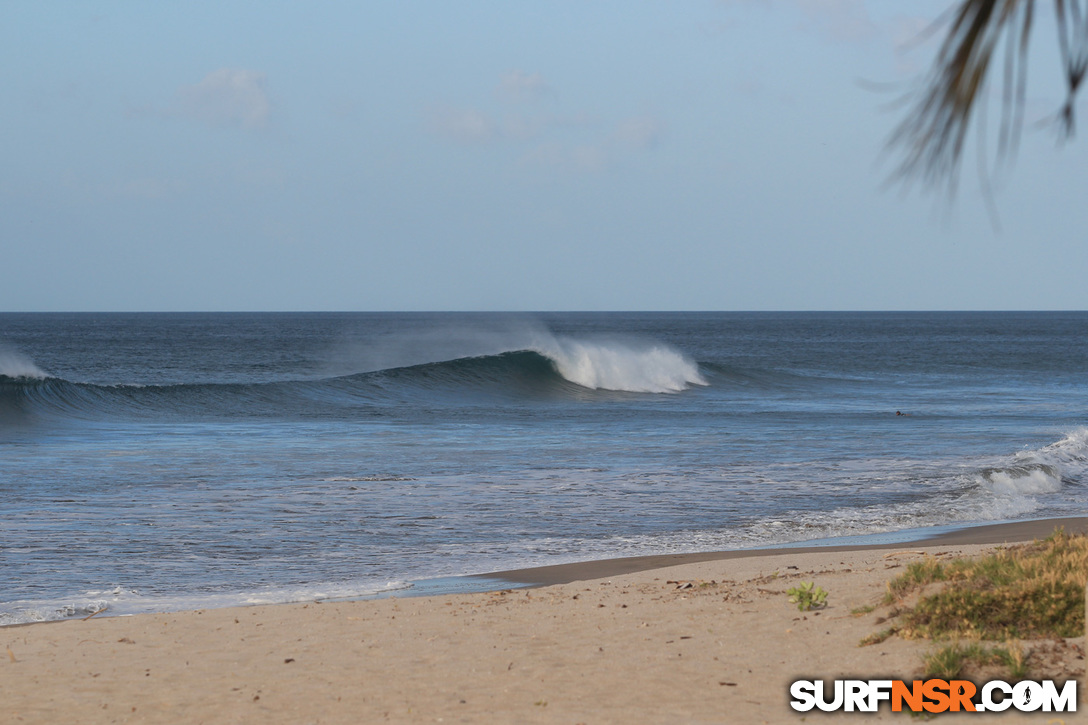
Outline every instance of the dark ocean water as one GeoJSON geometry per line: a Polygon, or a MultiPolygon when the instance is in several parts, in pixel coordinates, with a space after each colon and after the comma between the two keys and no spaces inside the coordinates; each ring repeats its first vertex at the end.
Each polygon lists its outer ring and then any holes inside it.
{"type": "Polygon", "coordinates": [[[919,527],[1088,514],[1088,313],[863,313],[265,314],[0,314],[0,624],[77,615],[108,606],[116,613],[359,595],[430,578],[614,556],[734,548],[919,527]]]}

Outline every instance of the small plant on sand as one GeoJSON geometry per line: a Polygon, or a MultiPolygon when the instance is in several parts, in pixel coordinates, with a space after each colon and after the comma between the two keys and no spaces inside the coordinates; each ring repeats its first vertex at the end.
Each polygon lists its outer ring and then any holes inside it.
{"type": "Polygon", "coordinates": [[[816,586],[814,582],[801,582],[799,586],[791,588],[786,592],[789,596],[789,601],[797,604],[799,610],[804,611],[826,606],[826,600],[829,593],[820,587],[816,586]]]}

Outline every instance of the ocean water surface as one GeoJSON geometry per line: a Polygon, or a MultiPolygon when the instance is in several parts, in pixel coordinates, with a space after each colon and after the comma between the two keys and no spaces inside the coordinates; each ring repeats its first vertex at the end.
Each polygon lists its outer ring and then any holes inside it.
{"type": "Polygon", "coordinates": [[[175,314],[0,314],[0,625],[84,615],[104,608],[120,613],[362,595],[408,587],[417,580],[608,557],[737,548],[912,528],[1088,514],[1088,313],[610,313],[500,314],[347,313],[175,314]]]}

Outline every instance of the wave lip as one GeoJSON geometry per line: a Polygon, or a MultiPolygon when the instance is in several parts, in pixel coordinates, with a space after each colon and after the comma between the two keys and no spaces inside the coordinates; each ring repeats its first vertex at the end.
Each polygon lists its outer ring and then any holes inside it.
{"type": "Polygon", "coordinates": [[[30,359],[16,352],[0,349],[0,379],[7,378],[15,380],[46,380],[49,376],[35,365],[30,359]]]}
{"type": "Polygon", "coordinates": [[[641,347],[615,341],[597,342],[558,337],[554,337],[542,344],[534,345],[531,349],[549,359],[564,379],[588,389],[648,393],[676,393],[687,389],[692,385],[707,386],[708,382],[703,378],[696,363],[670,347],[660,344],[641,347]]]}

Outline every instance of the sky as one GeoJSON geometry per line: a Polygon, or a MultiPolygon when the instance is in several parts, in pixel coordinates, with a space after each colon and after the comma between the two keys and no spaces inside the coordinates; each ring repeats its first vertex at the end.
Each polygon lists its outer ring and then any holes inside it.
{"type": "Polygon", "coordinates": [[[894,102],[920,85],[940,37],[924,31],[951,5],[937,0],[553,0],[548,2],[0,2],[0,311],[517,310],[1082,310],[1088,308],[1088,147],[1082,138],[1061,144],[1046,121],[1064,101],[1052,19],[1042,4],[1036,24],[1021,152],[992,176],[995,217],[987,210],[979,159],[991,157],[999,114],[990,112],[990,153],[973,133],[956,199],[939,191],[888,183],[901,156],[886,147],[908,109],[894,102]]]}

